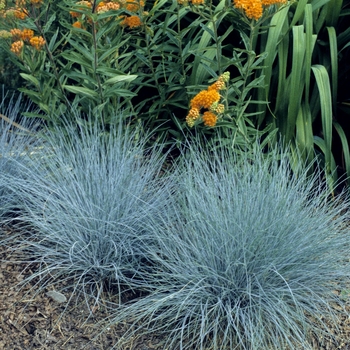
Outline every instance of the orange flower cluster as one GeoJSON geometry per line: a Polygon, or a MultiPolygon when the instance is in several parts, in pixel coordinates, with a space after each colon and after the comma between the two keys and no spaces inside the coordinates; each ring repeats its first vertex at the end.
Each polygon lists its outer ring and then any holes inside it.
{"type": "Polygon", "coordinates": [[[24,46],[24,42],[21,40],[13,42],[10,49],[14,54],[18,56],[20,55],[22,51],[24,46]]]}
{"type": "Polygon", "coordinates": [[[136,12],[142,8],[143,8],[145,4],[143,0],[137,1],[130,1],[130,0],[126,2],[125,7],[126,10],[132,12],[136,12]]]}
{"type": "Polygon", "coordinates": [[[118,10],[120,9],[120,5],[118,2],[114,2],[110,1],[112,2],[100,2],[97,7],[96,10],[97,13],[102,13],[107,12],[111,10],[118,10]]]}
{"type": "Polygon", "coordinates": [[[40,51],[45,44],[45,41],[43,37],[39,36],[34,36],[34,31],[30,29],[22,29],[15,28],[8,31],[1,30],[0,38],[11,38],[13,42],[12,42],[11,46],[10,51],[19,56],[23,50],[25,42],[26,43],[33,47],[37,50],[40,51]]]}
{"type": "Polygon", "coordinates": [[[124,18],[122,22],[121,23],[122,26],[127,26],[125,27],[133,28],[140,27],[142,24],[140,17],[135,15],[131,15],[133,16],[124,16],[124,18]]]}
{"type": "Polygon", "coordinates": [[[46,43],[42,36],[35,36],[30,39],[30,45],[34,47],[36,50],[40,51],[41,49],[45,44],[46,43]]]}
{"type": "Polygon", "coordinates": [[[201,119],[206,126],[213,127],[217,124],[218,116],[224,112],[224,105],[219,103],[221,97],[219,91],[226,89],[226,84],[230,78],[229,72],[226,72],[221,75],[215,83],[211,85],[205,90],[200,91],[196,96],[194,96],[190,102],[190,109],[186,117],[186,122],[190,127],[194,126],[196,121],[201,119]],[[206,110],[201,117],[201,109],[208,109],[206,110]]]}
{"type": "Polygon", "coordinates": [[[29,42],[34,36],[34,31],[30,29],[24,29],[21,33],[21,39],[27,42],[29,42]]]}
{"type": "MultiPolygon", "coordinates": [[[[129,12],[137,12],[143,9],[145,4],[144,0],[112,0],[110,1],[103,1],[98,4],[96,8],[96,13],[103,13],[114,10],[118,10],[122,8],[126,9],[129,12]]],[[[75,4],[80,5],[77,7],[78,11],[70,11],[70,15],[78,20],[72,24],[73,27],[78,28],[84,28],[83,17],[83,10],[90,9],[92,8],[92,1],[81,0],[75,4]]],[[[136,15],[132,15],[130,16],[121,16],[122,20],[120,23],[121,25],[126,27],[133,28],[140,27],[142,24],[140,17],[136,15]]]]}
{"type": "Polygon", "coordinates": [[[14,17],[17,19],[23,20],[27,17],[27,13],[26,10],[21,10],[15,9],[13,13],[14,17]]]}
{"type": "Polygon", "coordinates": [[[23,29],[23,30],[16,28],[10,30],[11,38],[12,36],[13,41],[20,40],[26,41],[29,42],[29,41],[34,35],[34,31],[30,29],[23,29]]]}
{"type": "Polygon", "coordinates": [[[205,0],[177,0],[180,5],[185,5],[185,6],[189,4],[190,3],[191,3],[196,6],[203,5],[205,4],[205,0]]]}
{"type": "Polygon", "coordinates": [[[250,19],[259,20],[262,16],[265,9],[266,8],[272,5],[280,5],[286,3],[286,0],[233,0],[233,5],[238,9],[243,10],[244,14],[250,19]]]}
{"type": "MultiPolygon", "coordinates": [[[[141,18],[138,15],[134,14],[136,15],[126,16],[122,16],[123,20],[120,23],[122,26],[132,28],[136,28],[141,26],[142,24],[141,18]]],[[[141,11],[145,5],[144,0],[127,0],[125,4],[124,3],[124,8],[128,11],[133,13],[137,13],[141,11]]]]}

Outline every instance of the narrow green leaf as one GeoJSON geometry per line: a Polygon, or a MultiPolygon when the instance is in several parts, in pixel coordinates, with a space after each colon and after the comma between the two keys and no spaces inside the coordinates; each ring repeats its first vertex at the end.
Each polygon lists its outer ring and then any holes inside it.
{"type": "Polygon", "coordinates": [[[319,147],[319,148],[325,156],[325,158],[329,157],[330,159],[328,163],[326,159],[325,161],[325,168],[326,166],[325,173],[327,182],[331,190],[333,190],[334,186],[337,181],[337,173],[336,169],[337,169],[336,163],[333,155],[331,151],[329,154],[329,149],[326,144],[325,140],[317,136],[314,136],[314,144],[319,147]]]}
{"type": "Polygon", "coordinates": [[[24,73],[20,73],[20,76],[24,79],[32,83],[33,84],[39,89],[40,85],[39,80],[33,76],[29,74],[24,73]]]}
{"type": "Polygon", "coordinates": [[[343,0],[330,0],[328,4],[326,5],[327,9],[326,24],[328,26],[336,26],[339,19],[339,16],[342,8],[343,2],[343,0]]]}
{"type": "Polygon", "coordinates": [[[112,78],[108,79],[103,83],[106,84],[113,84],[121,82],[130,82],[137,78],[139,76],[135,75],[119,75],[112,78]]]}
{"type": "Polygon", "coordinates": [[[347,177],[348,185],[350,185],[350,156],[349,145],[348,140],[344,131],[340,124],[336,122],[332,122],[338,134],[341,141],[342,146],[342,150],[345,168],[347,177]]]}
{"type": "Polygon", "coordinates": [[[64,85],[63,88],[68,91],[76,94],[86,96],[95,99],[99,97],[98,93],[90,89],[84,87],[80,87],[68,85],[64,85]]]}
{"type": "Polygon", "coordinates": [[[314,145],[313,134],[312,121],[310,109],[308,104],[303,104],[299,110],[296,122],[296,144],[298,148],[301,152],[304,159],[306,159],[313,156],[313,143],[314,145]]]}
{"type": "Polygon", "coordinates": [[[305,53],[306,49],[305,44],[305,39],[304,26],[303,25],[299,26],[294,26],[292,30],[293,32],[293,54],[292,58],[291,79],[289,102],[288,109],[287,122],[288,123],[284,124],[285,129],[283,131],[287,142],[289,142],[293,137],[295,130],[295,126],[297,117],[301,103],[304,87],[305,80],[304,63],[305,53]]]}
{"type": "Polygon", "coordinates": [[[297,3],[297,7],[294,14],[293,18],[290,24],[290,28],[292,28],[299,20],[304,13],[305,7],[308,2],[308,0],[299,0],[297,3]]]}
{"type": "Polygon", "coordinates": [[[314,0],[311,2],[313,11],[315,11],[319,9],[326,4],[329,3],[330,0],[314,0]]]}
{"type": "Polygon", "coordinates": [[[54,12],[46,22],[44,26],[43,27],[43,32],[46,33],[48,32],[52,24],[56,19],[56,15],[54,12]]]}
{"type": "Polygon", "coordinates": [[[331,61],[331,72],[330,70],[331,76],[332,96],[332,100],[333,106],[335,106],[337,102],[338,79],[338,54],[337,39],[336,32],[334,27],[327,27],[327,30],[329,38],[330,53],[331,61]]]}
{"type": "Polygon", "coordinates": [[[326,167],[331,167],[332,157],[331,151],[332,145],[332,122],[333,118],[332,111],[332,100],[331,91],[328,73],[325,67],[321,65],[315,65],[311,67],[314,74],[319,93],[321,109],[322,129],[324,137],[325,149],[324,153],[326,158],[326,167]]]}

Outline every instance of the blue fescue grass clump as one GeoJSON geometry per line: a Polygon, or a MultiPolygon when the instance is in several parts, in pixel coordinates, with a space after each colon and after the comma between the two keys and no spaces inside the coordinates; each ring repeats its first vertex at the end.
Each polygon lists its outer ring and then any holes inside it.
{"type": "Polygon", "coordinates": [[[5,223],[9,218],[13,217],[18,201],[17,195],[10,178],[15,180],[25,175],[22,171],[23,166],[31,155],[39,146],[39,142],[35,135],[35,127],[36,120],[23,117],[20,113],[30,110],[30,105],[23,105],[21,96],[15,98],[13,95],[5,99],[6,95],[2,91],[2,101],[0,104],[0,191],[0,216],[1,224],[5,223]]]}
{"type": "Polygon", "coordinates": [[[143,234],[150,218],[160,215],[169,197],[163,185],[164,177],[160,176],[165,156],[160,146],[146,149],[147,136],[138,130],[130,131],[125,125],[111,126],[109,131],[105,133],[105,128],[97,123],[65,122],[64,128],[54,127],[43,131],[45,154],[35,158],[27,168],[27,177],[16,181],[16,191],[21,197],[21,215],[17,220],[21,228],[15,240],[17,249],[23,249],[31,262],[40,264],[40,269],[31,275],[31,278],[41,277],[41,289],[45,287],[44,281],[50,284],[75,277],[74,287],[76,291],[83,291],[96,297],[107,286],[119,287],[128,284],[141,264],[145,263],[143,234]]]}
{"type": "MultiPolygon", "coordinates": [[[[148,290],[149,295],[131,302],[120,309],[111,317],[110,322],[129,321],[134,324],[130,329],[128,336],[133,336],[141,331],[163,333],[167,342],[163,349],[230,349],[262,350],[267,349],[311,349],[311,335],[324,336],[327,332],[326,320],[338,324],[331,305],[340,302],[334,290],[341,287],[349,278],[349,234],[343,223],[347,220],[348,199],[330,199],[324,191],[317,172],[312,178],[306,176],[310,169],[301,163],[292,175],[290,169],[287,154],[276,149],[267,158],[257,151],[252,159],[250,154],[238,156],[231,150],[207,150],[191,145],[176,168],[177,184],[176,200],[167,208],[168,214],[154,221],[148,231],[154,242],[148,246],[152,269],[145,270],[143,276],[144,288],[148,290]]],[[[121,341],[117,346],[122,349],[121,341]]]]}

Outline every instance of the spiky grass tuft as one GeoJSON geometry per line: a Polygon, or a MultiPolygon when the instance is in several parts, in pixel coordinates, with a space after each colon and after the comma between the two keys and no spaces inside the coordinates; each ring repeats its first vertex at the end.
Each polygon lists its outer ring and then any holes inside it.
{"type": "Polygon", "coordinates": [[[96,123],[83,123],[66,122],[64,128],[47,129],[43,133],[45,141],[45,152],[32,160],[26,169],[26,177],[17,180],[15,189],[20,197],[20,233],[16,238],[16,249],[22,248],[30,261],[40,265],[40,269],[32,275],[31,279],[40,277],[41,281],[38,290],[42,290],[47,284],[75,278],[73,288],[97,298],[106,285],[116,288],[128,284],[141,264],[145,264],[144,244],[145,227],[149,227],[148,220],[161,214],[169,198],[163,184],[165,178],[160,175],[165,156],[160,146],[146,150],[147,137],[139,130],[131,131],[122,126],[111,126],[108,133],[96,123]]]}
{"type": "MultiPolygon", "coordinates": [[[[311,334],[324,335],[328,332],[325,320],[337,322],[331,304],[341,302],[333,291],[347,281],[349,274],[349,235],[344,226],[348,200],[330,200],[321,188],[317,176],[307,177],[308,169],[301,164],[293,176],[288,165],[287,155],[277,149],[267,158],[257,152],[254,160],[237,157],[233,151],[204,150],[200,147],[190,146],[177,169],[178,191],[172,206],[168,206],[168,215],[163,215],[161,221],[155,220],[148,231],[155,241],[148,246],[152,269],[143,271],[144,288],[151,294],[124,306],[113,315],[110,322],[130,321],[133,325],[130,329],[130,337],[141,331],[163,333],[167,342],[165,349],[209,349],[213,350],[234,349],[260,350],[265,349],[311,349],[311,334]]],[[[115,347],[123,348],[121,342],[115,347]]]]}
{"type": "Polygon", "coordinates": [[[32,152],[39,146],[39,142],[35,135],[35,127],[36,120],[26,118],[21,115],[21,111],[25,112],[31,109],[30,105],[23,105],[21,95],[17,99],[13,95],[9,97],[2,92],[2,101],[0,104],[0,216],[1,224],[3,224],[12,218],[17,207],[19,199],[11,181],[26,176],[22,172],[24,164],[26,164],[32,152]],[[6,106],[3,101],[7,102],[6,106]]]}

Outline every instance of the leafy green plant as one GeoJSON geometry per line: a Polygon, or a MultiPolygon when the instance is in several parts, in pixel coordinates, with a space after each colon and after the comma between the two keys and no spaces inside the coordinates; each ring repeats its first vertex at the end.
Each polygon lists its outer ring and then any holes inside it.
{"type": "MultiPolygon", "coordinates": [[[[350,165],[345,116],[340,111],[346,109],[346,98],[339,106],[338,91],[339,63],[348,47],[350,32],[344,24],[348,17],[345,2],[334,0],[317,0],[310,3],[306,0],[294,2],[277,1],[212,1],[196,0],[171,2],[164,0],[154,2],[134,1],[77,1],[66,0],[58,5],[45,1],[31,0],[2,10],[4,30],[0,32],[4,46],[21,68],[21,77],[28,82],[22,89],[45,113],[41,116],[54,124],[60,122],[60,116],[69,108],[101,117],[104,124],[108,124],[115,108],[124,108],[133,115],[133,122],[157,133],[153,140],[164,140],[170,143],[181,140],[189,133],[202,133],[205,138],[244,148],[254,143],[257,138],[265,138],[269,144],[282,139],[293,144],[293,151],[301,152],[311,162],[315,154],[321,158],[329,186],[334,186],[338,178],[337,165],[342,164],[341,172],[350,175],[350,165]],[[221,77],[226,71],[231,75],[225,90],[219,91],[225,108],[215,115],[216,123],[187,123],[192,99],[221,77]],[[336,142],[341,151],[337,153],[336,142]]],[[[199,111],[201,116],[207,111],[199,111]]]]}
{"type": "Polygon", "coordinates": [[[257,105],[260,112],[258,125],[272,124],[287,142],[292,141],[295,147],[304,153],[304,159],[311,161],[316,151],[323,160],[325,172],[329,185],[333,186],[337,179],[337,166],[333,153],[335,133],[341,138],[341,148],[344,152],[344,158],[347,176],[350,176],[349,169],[348,143],[341,124],[334,119],[337,114],[338,68],[338,42],[343,45],[350,40],[349,33],[337,33],[336,29],[343,1],[330,1],[325,3],[321,1],[314,1],[310,4],[305,0],[290,4],[274,15],[267,31],[259,36],[260,44],[259,51],[269,53],[262,63],[264,67],[261,71],[264,81],[265,88],[257,90],[256,100],[267,100],[268,104],[257,105]],[[344,41],[339,41],[336,35],[344,41]]]}
{"type": "Polygon", "coordinates": [[[115,310],[107,324],[125,322],[129,323],[129,330],[115,347],[122,348],[125,341],[144,332],[163,335],[166,342],[163,348],[172,349],[284,349],[312,349],[313,335],[318,339],[331,335],[327,331],[327,322],[337,324],[337,319],[331,304],[343,305],[334,288],[344,289],[349,275],[349,257],[348,231],[344,224],[347,216],[348,198],[328,200],[320,174],[316,172],[313,177],[308,177],[309,167],[300,159],[297,171],[290,171],[289,153],[274,147],[269,157],[262,156],[258,146],[253,158],[237,154],[233,148],[205,148],[194,144],[187,146],[176,168],[177,190],[172,203],[161,216],[152,223],[148,231],[151,244],[147,246],[150,264],[141,271],[138,288],[147,293],[115,310]]]}

